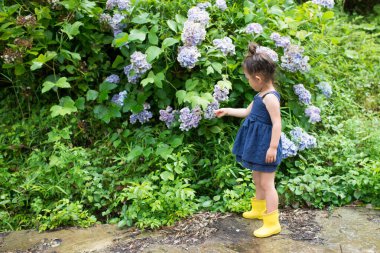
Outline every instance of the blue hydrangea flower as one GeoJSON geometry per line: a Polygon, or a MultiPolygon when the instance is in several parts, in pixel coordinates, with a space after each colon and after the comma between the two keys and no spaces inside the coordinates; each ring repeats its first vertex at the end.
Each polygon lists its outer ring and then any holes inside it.
{"type": "Polygon", "coordinates": [[[282,64],[281,62],[281,67],[292,72],[296,72],[298,70],[302,72],[307,72],[310,70],[310,66],[308,63],[309,58],[308,56],[304,56],[302,55],[304,50],[303,48],[296,45],[290,45],[286,48],[285,49],[284,54],[281,58],[282,64]]]}
{"type": "Polygon", "coordinates": [[[285,48],[289,46],[290,44],[290,38],[288,37],[283,37],[279,34],[277,32],[273,32],[270,37],[275,43],[275,44],[277,47],[281,47],[285,48]]]}
{"type": "Polygon", "coordinates": [[[298,150],[302,151],[302,150],[316,147],[317,143],[316,144],[316,139],[314,136],[310,135],[303,130],[303,129],[299,127],[295,127],[294,129],[290,131],[290,135],[292,136],[292,140],[298,145],[298,150]]]}
{"type": "Polygon", "coordinates": [[[130,117],[130,123],[134,124],[138,121],[142,124],[146,123],[147,122],[151,119],[153,115],[152,114],[148,109],[150,109],[150,105],[148,103],[144,103],[144,110],[138,113],[134,114],[133,113],[130,117]]]}
{"type": "Polygon", "coordinates": [[[127,91],[121,91],[123,92],[119,92],[119,93],[114,95],[111,100],[114,103],[120,106],[123,106],[124,104],[124,99],[125,99],[127,95],[127,91]]]}
{"type": "Polygon", "coordinates": [[[311,93],[302,85],[304,84],[293,85],[293,89],[295,93],[298,97],[300,102],[301,102],[308,105],[311,103],[311,93]]]}
{"type": "Polygon", "coordinates": [[[202,24],[193,22],[194,21],[187,20],[184,24],[183,33],[182,31],[181,39],[185,46],[195,46],[199,44],[205,39],[206,33],[205,27],[202,24]]]}
{"type": "Polygon", "coordinates": [[[118,8],[120,10],[129,10],[131,6],[131,4],[130,0],[107,0],[106,5],[106,9],[113,10],[111,9],[118,8]]]}
{"type": "Polygon", "coordinates": [[[288,157],[292,157],[296,155],[297,155],[298,148],[297,147],[294,142],[293,142],[288,138],[287,137],[284,133],[281,133],[282,154],[282,156],[283,160],[284,159],[288,157]]]}
{"type": "Polygon", "coordinates": [[[317,86],[321,91],[327,98],[330,98],[332,94],[332,89],[329,83],[327,82],[320,82],[317,86]]]}
{"type": "Polygon", "coordinates": [[[314,106],[310,106],[305,109],[305,114],[309,117],[309,121],[312,123],[320,122],[321,120],[320,112],[321,112],[319,108],[314,106]]]}
{"type": "Polygon", "coordinates": [[[210,102],[207,107],[205,112],[204,113],[204,118],[207,119],[211,119],[215,118],[215,114],[214,111],[218,109],[219,109],[219,105],[218,101],[214,100],[211,104],[210,102]]]}
{"type": "Polygon", "coordinates": [[[184,108],[180,110],[180,114],[179,121],[181,122],[180,127],[181,130],[183,131],[187,131],[191,129],[192,128],[196,128],[198,125],[201,119],[201,109],[198,107],[197,107],[190,111],[191,110],[187,107],[184,108]]]}
{"type": "Polygon", "coordinates": [[[215,39],[213,40],[213,44],[216,48],[220,49],[225,56],[230,55],[234,55],[235,53],[235,45],[233,45],[232,41],[229,37],[225,37],[221,39],[215,39]]]}
{"type": "Polygon", "coordinates": [[[263,27],[258,23],[251,23],[246,27],[245,32],[249,34],[254,34],[252,33],[261,34],[263,31],[263,27]]]}
{"type": "Polygon", "coordinates": [[[141,76],[140,74],[135,73],[135,70],[134,72],[132,64],[128,65],[124,67],[124,72],[128,79],[128,83],[129,82],[133,84],[136,84],[141,76]]]}
{"type": "Polygon", "coordinates": [[[229,89],[224,87],[222,88],[217,83],[214,87],[214,91],[213,96],[215,100],[219,102],[228,100],[229,90],[229,89]]]}
{"type": "Polygon", "coordinates": [[[125,16],[118,13],[116,13],[111,19],[109,22],[109,24],[113,30],[114,36],[122,32],[122,31],[126,26],[127,25],[120,23],[124,20],[125,16]]]}
{"type": "Polygon", "coordinates": [[[112,18],[109,14],[103,13],[102,13],[99,18],[99,21],[102,23],[109,24],[109,22],[110,22],[112,18]]]}
{"type": "Polygon", "coordinates": [[[159,120],[164,121],[166,125],[169,129],[174,122],[175,120],[175,115],[177,111],[172,109],[169,105],[166,109],[167,110],[161,110],[159,111],[160,115],[159,120]]]}
{"type": "Polygon", "coordinates": [[[136,84],[141,76],[153,67],[148,63],[146,58],[146,54],[144,54],[138,51],[135,51],[131,56],[131,64],[124,67],[124,72],[127,76],[130,83],[136,84]]]}
{"type": "Polygon", "coordinates": [[[188,46],[182,46],[184,47],[180,47],[179,52],[177,59],[181,66],[189,69],[193,68],[201,55],[198,50],[197,47],[193,46],[186,47],[188,46]]]}
{"type": "Polygon", "coordinates": [[[119,76],[115,74],[112,74],[106,78],[105,81],[108,82],[117,84],[121,81],[120,80],[119,76]]]}
{"type": "Polygon", "coordinates": [[[278,62],[279,58],[278,59],[278,54],[273,50],[267,47],[262,46],[258,46],[256,50],[256,53],[263,53],[268,55],[274,62],[278,62]]]}
{"type": "Polygon", "coordinates": [[[210,19],[209,14],[207,11],[198,7],[194,7],[190,9],[189,10],[187,14],[188,18],[188,20],[193,22],[203,24],[201,25],[206,25],[208,24],[210,19]]]}
{"type": "Polygon", "coordinates": [[[334,0],[312,0],[312,4],[313,3],[329,8],[330,8],[330,9],[334,7],[334,0]]]}
{"type": "Polygon", "coordinates": [[[203,10],[204,10],[212,6],[210,2],[205,2],[201,3],[198,3],[197,6],[199,8],[203,10]]]}
{"type": "Polygon", "coordinates": [[[220,10],[225,11],[227,8],[226,1],[224,0],[216,0],[215,4],[220,10]]]}

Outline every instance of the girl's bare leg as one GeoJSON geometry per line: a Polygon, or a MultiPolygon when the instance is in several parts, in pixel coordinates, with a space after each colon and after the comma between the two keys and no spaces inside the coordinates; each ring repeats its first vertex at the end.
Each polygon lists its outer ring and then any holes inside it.
{"type": "Polygon", "coordinates": [[[267,212],[268,213],[270,213],[278,209],[278,196],[277,192],[275,188],[274,177],[275,179],[275,172],[269,173],[265,172],[261,172],[259,181],[260,181],[261,188],[264,192],[266,202],[267,212]]]}
{"type": "Polygon", "coordinates": [[[265,193],[261,186],[261,178],[260,173],[262,173],[263,172],[253,171],[252,172],[252,176],[256,190],[256,199],[261,200],[265,199],[265,193]]]}

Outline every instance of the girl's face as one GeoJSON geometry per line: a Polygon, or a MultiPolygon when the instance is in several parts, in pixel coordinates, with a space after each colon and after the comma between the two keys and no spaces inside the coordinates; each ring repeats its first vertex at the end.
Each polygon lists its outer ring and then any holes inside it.
{"type": "Polygon", "coordinates": [[[261,91],[264,85],[264,84],[261,77],[258,75],[253,75],[249,74],[244,68],[244,73],[251,87],[257,92],[261,91]]]}

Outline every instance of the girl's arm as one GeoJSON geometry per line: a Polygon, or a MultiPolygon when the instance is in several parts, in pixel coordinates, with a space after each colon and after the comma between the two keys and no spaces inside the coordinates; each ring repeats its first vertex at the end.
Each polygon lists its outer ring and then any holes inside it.
{"type": "Polygon", "coordinates": [[[237,109],[233,108],[221,108],[217,110],[214,111],[215,115],[219,118],[225,116],[232,116],[242,118],[244,118],[248,116],[252,108],[253,102],[251,102],[249,106],[246,108],[241,108],[237,109]]]}
{"type": "Polygon", "coordinates": [[[269,148],[266,155],[266,160],[264,160],[268,163],[271,163],[276,161],[277,149],[281,135],[281,123],[280,104],[278,99],[275,95],[271,94],[268,94],[264,99],[263,101],[268,111],[273,125],[272,127],[271,140],[269,148]]]}

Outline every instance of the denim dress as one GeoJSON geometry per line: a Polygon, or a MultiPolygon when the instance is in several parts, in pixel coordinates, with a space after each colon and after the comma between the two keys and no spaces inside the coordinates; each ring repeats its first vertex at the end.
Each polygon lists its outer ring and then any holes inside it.
{"type": "Polygon", "coordinates": [[[236,158],[237,162],[241,163],[243,167],[251,170],[263,172],[275,172],[282,159],[282,150],[281,139],[280,139],[277,150],[276,162],[270,163],[265,163],[266,154],[269,148],[272,134],[272,122],[268,111],[263,101],[264,97],[270,93],[275,95],[280,101],[280,94],[276,91],[270,91],[261,97],[257,94],[254,98],[254,102],[250,113],[244,121],[237,134],[232,151],[236,158]]]}

